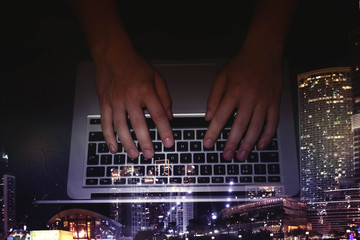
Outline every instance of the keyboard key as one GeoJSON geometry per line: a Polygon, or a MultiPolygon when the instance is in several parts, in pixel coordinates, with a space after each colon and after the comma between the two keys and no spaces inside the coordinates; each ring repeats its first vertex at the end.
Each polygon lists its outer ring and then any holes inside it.
{"type": "Polygon", "coordinates": [[[248,155],[247,160],[247,162],[257,162],[259,161],[258,157],[258,153],[256,152],[252,152],[248,155]]]}
{"type": "Polygon", "coordinates": [[[212,183],[224,183],[224,178],[222,177],[212,177],[212,183]]]}
{"type": "Polygon", "coordinates": [[[174,164],[178,163],[178,154],[167,154],[167,158],[169,161],[169,163],[174,164]]]}
{"type": "Polygon", "coordinates": [[[278,144],[277,140],[275,140],[273,139],[269,144],[266,149],[267,150],[278,150],[278,144]]]}
{"type": "Polygon", "coordinates": [[[245,175],[249,175],[253,173],[252,169],[252,165],[248,164],[242,164],[241,167],[241,174],[245,175]]]}
{"type": "Polygon", "coordinates": [[[86,185],[97,185],[98,183],[98,179],[86,179],[86,185]]]}
{"type": "Polygon", "coordinates": [[[206,135],[206,130],[197,130],[196,133],[196,139],[200,140],[204,139],[205,133],[206,135]]]}
{"type": "Polygon", "coordinates": [[[89,143],[88,146],[88,155],[92,155],[90,156],[96,155],[96,146],[97,148],[96,143],[89,143]]]}
{"type": "Polygon", "coordinates": [[[100,159],[101,165],[111,165],[112,163],[112,155],[108,154],[104,155],[101,155],[101,161],[100,159]]]}
{"type": "Polygon", "coordinates": [[[99,143],[98,146],[98,152],[101,153],[108,153],[109,151],[109,149],[106,143],[99,143]]]}
{"type": "Polygon", "coordinates": [[[200,168],[200,174],[203,175],[212,175],[212,166],[210,165],[201,165],[200,168]]]}
{"type": "Polygon", "coordinates": [[[261,152],[260,154],[260,158],[261,162],[279,162],[279,157],[277,152],[261,152]]]}
{"type": "Polygon", "coordinates": [[[269,182],[280,182],[280,176],[269,176],[268,179],[269,182]]]}
{"type": "Polygon", "coordinates": [[[109,177],[119,177],[120,175],[119,168],[115,166],[110,166],[112,167],[107,167],[107,172],[106,176],[109,177]]]}
{"type": "Polygon", "coordinates": [[[172,177],[174,178],[170,178],[170,183],[173,184],[181,184],[182,182],[182,178],[180,177],[172,177]]]}
{"type": "Polygon", "coordinates": [[[118,178],[114,180],[114,184],[123,184],[121,185],[126,184],[126,179],[124,178],[118,178]]]}
{"type": "Polygon", "coordinates": [[[268,167],[268,173],[271,174],[280,174],[280,168],[279,164],[269,164],[268,167]]]}
{"type": "Polygon", "coordinates": [[[218,163],[218,153],[207,153],[207,163],[218,163]]]}
{"type": "Polygon", "coordinates": [[[174,173],[173,171],[174,176],[181,176],[185,175],[185,166],[183,165],[176,165],[172,168],[174,168],[174,173]]]}
{"type": "Polygon", "coordinates": [[[226,183],[238,183],[238,177],[226,177],[226,183]]]}
{"type": "Polygon", "coordinates": [[[217,141],[216,144],[216,150],[219,151],[223,151],[225,147],[226,141],[217,141]]]}
{"type": "Polygon", "coordinates": [[[101,123],[101,119],[90,119],[90,124],[93,125],[100,125],[101,123]]]}
{"type": "Polygon", "coordinates": [[[139,160],[140,159],[136,158],[133,159],[128,156],[127,157],[127,164],[138,164],[139,160]]]}
{"type": "Polygon", "coordinates": [[[158,162],[164,163],[166,159],[165,156],[165,154],[155,154],[154,157],[154,162],[157,163],[157,162],[160,163],[158,162]]]}
{"type": "Polygon", "coordinates": [[[192,163],[191,154],[192,153],[184,153],[180,154],[180,163],[192,163]]]}
{"type": "Polygon", "coordinates": [[[266,174],[266,165],[264,164],[255,164],[254,166],[254,170],[255,174],[259,174],[263,175],[266,174]]]}
{"type": "Polygon", "coordinates": [[[199,171],[198,170],[198,165],[186,165],[186,173],[189,177],[190,176],[198,175],[199,171]]]}
{"type": "Polygon", "coordinates": [[[125,155],[123,154],[119,155],[118,154],[114,155],[114,164],[123,165],[125,164],[125,155]]]}
{"type": "Polygon", "coordinates": [[[167,184],[168,182],[168,178],[156,178],[155,180],[156,184],[167,184]]]}
{"type": "Polygon", "coordinates": [[[235,165],[236,164],[232,165],[227,165],[227,174],[230,175],[238,175],[239,173],[239,165],[235,165]]]}
{"type": "Polygon", "coordinates": [[[240,177],[240,182],[243,183],[251,183],[252,181],[252,177],[248,177],[250,176],[246,177],[240,177]]]}
{"type": "Polygon", "coordinates": [[[92,142],[104,142],[105,140],[105,139],[102,132],[90,132],[89,135],[89,141],[92,142]]]}
{"type": "Polygon", "coordinates": [[[195,139],[195,134],[194,130],[184,130],[184,137],[182,137],[186,140],[191,140],[195,139]]]}
{"type": "Polygon", "coordinates": [[[146,159],[142,154],[140,157],[140,163],[143,164],[152,164],[152,159],[146,159]]]}
{"type": "Polygon", "coordinates": [[[193,141],[195,142],[190,142],[190,151],[201,151],[202,147],[201,142],[199,141],[193,141]]]}
{"type": "Polygon", "coordinates": [[[192,184],[196,183],[196,178],[194,177],[184,177],[184,184],[192,184]]]}
{"type": "Polygon", "coordinates": [[[146,166],[146,176],[157,176],[158,174],[158,173],[155,168],[155,166],[146,166]]]}
{"type": "Polygon", "coordinates": [[[111,178],[102,178],[104,179],[100,179],[100,185],[111,185],[112,183],[112,182],[111,178]]]}
{"type": "Polygon", "coordinates": [[[254,178],[254,182],[266,182],[266,177],[264,176],[255,176],[254,178]]]}
{"type": "Polygon", "coordinates": [[[87,167],[87,171],[86,176],[89,177],[103,177],[105,174],[105,167],[87,167]]]}
{"type": "Polygon", "coordinates": [[[194,153],[193,157],[194,163],[205,163],[205,154],[203,153],[194,153]]]}
{"type": "Polygon", "coordinates": [[[214,151],[215,150],[215,146],[214,146],[210,148],[205,148],[203,145],[203,151],[214,151]]]}
{"type": "Polygon", "coordinates": [[[155,152],[161,152],[162,150],[162,142],[153,142],[154,153],[155,152]]]}
{"type": "Polygon", "coordinates": [[[142,183],[145,184],[154,184],[155,183],[155,179],[153,178],[142,178],[142,183]]]}
{"type": "Polygon", "coordinates": [[[134,166],[133,169],[133,176],[145,176],[145,166],[134,166]]]}
{"type": "Polygon", "coordinates": [[[87,164],[90,165],[98,165],[99,163],[99,155],[89,155],[88,158],[87,164]]]}
{"type": "Polygon", "coordinates": [[[133,167],[131,166],[120,166],[120,176],[132,176],[133,171],[133,167]]]}
{"type": "Polygon", "coordinates": [[[175,143],[172,147],[168,148],[167,149],[164,145],[164,152],[175,152],[175,143]]]}
{"type": "Polygon", "coordinates": [[[188,142],[177,142],[177,151],[182,152],[188,151],[188,142]]]}
{"type": "Polygon", "coordinates": [[[182,139],[182,135],[180,130],[174,130],[173,133],[174,140],[181,140],[182,139]]]}
{"type": "Polygon", "coordinates": [[[136,184],[140,183],[140,179],[138,178],[128,178],[128,184],[136,184]]]}
{"type": "Polygon", "coordinates": [[[214,165],[214,174],[217,175],[225,175],[225,165],[214,165]]]}
{"type": "Polygon", "coordinates": [[[198,183],[210,183],[210,178],[208,177],[198,177],[197,181],[198,179],[198,183]]]}
{"type": "Polygon", "coordinates": [[[170,176],[172,175],[172,171],[171,170],[170,165],[161,165],[160,168],[160,176],[170,176]]]}

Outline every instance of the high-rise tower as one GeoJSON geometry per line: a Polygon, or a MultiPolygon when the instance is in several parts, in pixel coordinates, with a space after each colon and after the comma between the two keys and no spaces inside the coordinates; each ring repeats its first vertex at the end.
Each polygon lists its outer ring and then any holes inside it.
{"type": "Polygon", "coordinates": [[[308,72],[298,75],[299,121],[300,150],[301,184],[301,199],[306,202],[316,202],[325,200],[325,196],[324,191],[333,189],[338,185],[341,178],[354,176],[354,164],[352,156],[352,148],[351,117],[353,108],[352,99],[351,72],[351,67],[339,67],[337,68],[329,68],[308,72]]]}

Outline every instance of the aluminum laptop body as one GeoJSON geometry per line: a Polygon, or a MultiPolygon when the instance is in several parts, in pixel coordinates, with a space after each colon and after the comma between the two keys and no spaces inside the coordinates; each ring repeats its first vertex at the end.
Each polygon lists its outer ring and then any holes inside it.
{"type": "MultiPolygon", "coordinates": [[[[276,148],[261,152],[256,149],[252,152],[258,157],[271,154],[279,157],[274,163],[270,160],[250,159],[241,163],[234,160],[225,166],[220,155],[213,159],[214,154],[199,148],[193,149],[201,141],[196,139],[199,134],[206,131],[206,127],[196,125],[201,125],[206,108],[206,104],[213,78],[221,68],[221,61],[152,63],[165,79],[172,97],[175,120],[172,124],[173,132],[177,131],[184,135],[193,132],[194,142],[189,141],[186,153],[183,153],[182,142],[178,144],[171,154],[160,148],[157,159],[153,159],[148,162],[140,157],[136,162],[127,158],[125,153],[110,154],[102,139],[97,140],[96,135],[101,135],[100,116],[99,106],[95,88],[95,67],[92,61],[79,63],[77,74],[71,142],[67,188],[68,196],[73,199],[111,198],[120,195],[125,202],[131,194],[143,194],[148,199],[154,196],[191,193],[192,199],[199,199],[203,201],[248,199],[256,199],[265,197],[295,196],[299,191],[299,175],[292,103],[289,74],[284,67],[284,83],[281,102],[279,126],[275,138],[276,148]],[[186,124],[192,125],[192,130],[186,131],[186,124]],[[95,155],[90,157],[90,151],[95,155]]],[[[223,132],[224,137],[230,130],[231,124],[223,132]]]]}

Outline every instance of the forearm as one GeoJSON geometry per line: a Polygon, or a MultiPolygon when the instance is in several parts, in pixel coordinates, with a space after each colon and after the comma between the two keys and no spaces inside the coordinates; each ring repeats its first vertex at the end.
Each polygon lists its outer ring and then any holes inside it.
{"type": "Polygon", "coordinates": [[[132,44],[125,30],[119,13],[117,4],[115,0],[68,0],[68,1],[72,8],[82,27],[89,45],[92,54],[95,60],[99,57],[104,55],[109,49],[109,47],[114,48],[121,52],[132,49],[132,44]]]}
{"type": "Polygon", "coordinates": [[[255,5],[254,14],[253,20],[247,37],[246,44],[260,44],[264,47],[271,50],[275,54],[282,54],[283,48],[286,38],[298,1],[299,0],[258,0],[255,5]]]}

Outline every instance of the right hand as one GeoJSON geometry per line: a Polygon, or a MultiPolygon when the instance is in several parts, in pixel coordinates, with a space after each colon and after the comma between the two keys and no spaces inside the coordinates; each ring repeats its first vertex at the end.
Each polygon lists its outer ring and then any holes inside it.
{"type": "Polygon", "coordinates": [[[162,141],[165,147],[171,147],[174,143],[172,131],[168,120],[172,118],[171,103],[171,99],[166,85],[160,74],[132,49],[124,51],[118,51],[108,50],[100,57],[95,58],[96,70],[96,85],[101,111],[101,123],[106,143],[112,153],[116,153],[118,149],[118,145],[114,133],[114,126],[121,143],[130,158],[134,158],[138,157],[139,153],[138,149],[133,140],[129,130],[127,122],[128,115],[145,158],[152,158],[154,154],[153,145],[149,133],[144,115],[143,108],[147,109],[158,129],[162,141]]]}

